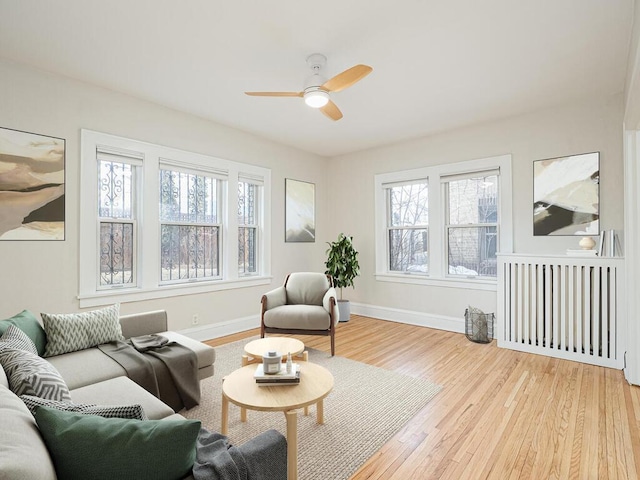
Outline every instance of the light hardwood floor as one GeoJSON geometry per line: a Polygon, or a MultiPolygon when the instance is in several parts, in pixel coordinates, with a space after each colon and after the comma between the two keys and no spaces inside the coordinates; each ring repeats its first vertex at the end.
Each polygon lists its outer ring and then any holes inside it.
{"type": "MultiPolygon", "coordinates": [[[[443,386],[441,392],[363,466],[351,479],[421,479],[638,479],[640,474],[640,387],[630,386],[620,371],[497,348],[495,343],[483,345],[470,342],[464,335],[353,315],[350,322],[338,324],[335,354],[412,376],[428,379],[443,386]]],[[[329,337],[296,336],[309,347],[329,352],[329,337]]],[[[206,342],[214,346],[252,336],[260,332],[257,329],[206,342]]]]}

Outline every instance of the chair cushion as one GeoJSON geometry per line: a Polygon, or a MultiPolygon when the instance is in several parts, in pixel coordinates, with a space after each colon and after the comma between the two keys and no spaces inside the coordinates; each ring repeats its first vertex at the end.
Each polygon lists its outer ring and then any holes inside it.
{"type": "Polygon", "coordinates": [[[285,305],[266,311],[264,315],[264,322],[265,326],[271,328],[292,329],[315,330],[330,330],[330,317],[328,313],[322,306],[308,305],[285,305]]]}
{"type": "Polygon", "coordinates": [[[296,272],[290,274],[286,284],[287,296],[287,304],[292,305],[302,304],[307,305],[314,305],[321,306],[323,301],[323,297],[325,293],[331,286],[325,274],[314,272],[296,272]]]}

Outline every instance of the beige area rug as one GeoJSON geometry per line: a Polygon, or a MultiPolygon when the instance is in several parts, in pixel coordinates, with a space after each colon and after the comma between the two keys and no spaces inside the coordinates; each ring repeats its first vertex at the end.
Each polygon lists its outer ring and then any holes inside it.
{"type": "MultiPolygon", "coordinates": [[[[325,425],[316,424],[315,406],[310,407],[310,416],[304,416],[301,410],[298,416],[298,468],[300,480],[346,480],[438,393],[441,387],[428,381],[411,377],[337,356],[332,357],[327,353],[309,348],[309,360],[328,369],[334,375],[334,389],[324,401],[325,425]]],[[[200,405],[188,411],[181,412],[185,417],[201,420],[207,429],[220,431],[222,377],[240,367],[243,347],[251,338],[221,346],[216,348],[215,375],[201,382],[202,396],[200,405]]],[[[232,443],[239,445],[261,432],[273,428],[285,434],[287,428],[283,412],[264,412],[248,411],[248,422],[240,422],[240,409],[231,403],[229,414],[229,438],[232,443]]]]}

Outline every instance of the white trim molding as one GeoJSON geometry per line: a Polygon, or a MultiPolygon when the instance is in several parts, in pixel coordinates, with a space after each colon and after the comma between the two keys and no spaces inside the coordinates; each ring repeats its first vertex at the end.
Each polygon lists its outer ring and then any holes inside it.
{"type": "Polygon", "coordinates": [[[465,333],[465,324],[464,317],[453,317],[426,313],[387,307],[363,304],[354,302],[351,302],[351,312],[354,314],[401,323],[432,328],[459,333],[465,333]]]}

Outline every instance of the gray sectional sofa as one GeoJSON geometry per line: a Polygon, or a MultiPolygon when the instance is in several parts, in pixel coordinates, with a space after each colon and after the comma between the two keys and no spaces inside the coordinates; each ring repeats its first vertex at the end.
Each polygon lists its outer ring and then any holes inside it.
{"type": "MultiPolygon", "coordinates": [[[[167,405],[128,378],[125,370],[116,362],[97,348],[89,348],[82,350],[46,358],[59,372],[68,386],[73,403],[122,406],[140,404],[149,420],[168,420],[185,419],[167,405]]],[[[0,370],[0,479],[22,480],[57,479],[53,460],[33,415],[22,400],[9,389],[9,382],[2,367],[0,370]]],[[[127,338],[151,334],[160,334],[187,347],[195,352],[198,366],[198,375],[200,379],[213,375],[215,352],[213,348],[174,332],[167,331],[167,315],[163,310],[119,317],[123,335],[127,338]]],[[[286,465],[286,457],[279,462],[286,465]]]]}

